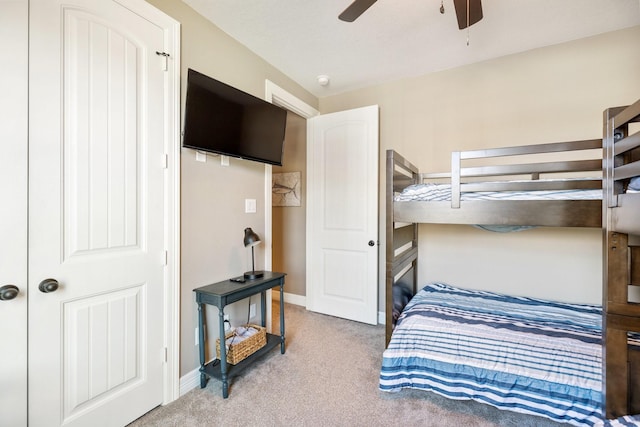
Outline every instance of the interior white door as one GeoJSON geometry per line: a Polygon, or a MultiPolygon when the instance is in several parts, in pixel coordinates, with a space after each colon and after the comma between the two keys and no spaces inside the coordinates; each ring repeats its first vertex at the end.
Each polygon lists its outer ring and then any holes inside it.
{"type": "Polygon", "coordinates": [[[0,425],[13,426],[27,426],[27,420],[27,147],[27,88],[28,0],[0,0],[0,68],[2,77],[0,81],[0,137],[2,153],[0,162],[0,291],[4,297],[0,296],[0,425]],[[20,290],[15,296],[15,288],[20,290]]]}
{"type": "Polygon", "coordinates": [[[161,55],[166,46],[164,29],[113,0],[30,0],[29,183],[29,420],[30,426],[124,425],[163,402],[164,338],[164,299],[166,251],[165,175],[167,158],[165,69],[167,58],[161,55]]]}
{"type": "Polygon", "coordinates": [[[377,324],[378,261],[378,105],[318,116],[308,120],[307,172],[308,176],[307,236],[307,308],[313,311],[371,324],[377,324]]]}

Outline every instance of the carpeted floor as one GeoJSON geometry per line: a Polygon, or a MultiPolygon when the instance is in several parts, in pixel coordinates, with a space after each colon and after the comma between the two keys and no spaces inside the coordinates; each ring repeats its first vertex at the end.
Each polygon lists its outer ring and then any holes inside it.
{"type": "MultiPolygon", "coordinates": [[[[498,426],[539,427],[561,425],[546,419],[499,410],[476,402],[449,400],[434,394],[416,390],[408,390],[398,393],[386,393],[378,391],[378,376],[384,344],[384,325],[372,326],[306,311],[303,307],[287,304],[285,308],[286,342],[286,354],[280,354],[278,346],[231,382],[229,398],[224,400],[221,395],[221,381],[210,379],[206,388],[192,390],[173,403],[156,409],[132,423],[131,427],[154,426],[327,426],[441,426],[498,426]]],[[[279,330],[276,322],[273,330],[279,330]]],[[[273,319],[279,319],[276,312],[273,319]]]]}

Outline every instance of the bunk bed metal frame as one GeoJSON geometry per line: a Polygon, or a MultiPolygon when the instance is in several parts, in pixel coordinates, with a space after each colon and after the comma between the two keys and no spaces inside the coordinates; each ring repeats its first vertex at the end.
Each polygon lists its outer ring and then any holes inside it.
{"type": "Polygon", "coordinates": [[[387,150],[386,171],[386,343],[390,340],[397,316],[402,307],[394,306],[394,287],[402,286],[413,295],[418,291],[418,224],[424,223],[487,225],[521,225],[602,228],[604,249],[603,286],[603,373],[604,412],[609,419],[640,412],[640,385],[634,379],[640,378],[640,352],[629,350],[627,340],[629,332],[640,332],[640,304],[629,301],[629,285],[640,286],[640,236],[640,217],[640,194],[625,194],[630,177],[640,176],[640,131],[629,136],[629,123],[640,122],[640,100],[631,106],[611,108],[604,112],[604,133],[602,139],[458,152],[453,152],[451,173],[423,174],[409,161],[393,150],[387,150]],[[521,200],[463,201],[460,195],[467,191],[501,191],[579,188],[603,188],[603,200],[521,200]],[[396,202],[393,197],[408,185],[446,178],[451,183],[451,201],[396,202]],[[528,156],[541,153],[580,152],[598,149],[598,158],[585,158],[584,154],[578,154],[578,159],[555,162],[505,164],[467,167],[465,162],[514,156],[528,156]],[[585,171],[602,171],[602,180],[563,180],[551,182],[540,180],[542,174],[572,173],[585,171]],[[529,180],[517,183],[491,181],[513,175],[528,176],[529,180]]]}
{"type": "MultiPolygon", "coordinates": [[[[420,173],[417,167],[393,150],[387,150],[386,203],[386,295],[393,295],[393,286],[404,286],[413,296],[417,289],[418,223],[489,225],[507,225],[582,227],[602,227],[602,200],[477,200],[461,201],[462,192],[496,192],[549,190],[572,190],[602,188],[602,179],[557,179],[552,181],[539,179],[547,174],[558,176],[602,172],[602,139],[586,140],[457,152],[452,152],[452,173],[420,173]],[[436,180],[445,180],[452,185],[450,201],[394,201],[394,196],[408,186],[436,180]],[[569,153],[569,158],[562,161],[529,163],[531,156],[546,155],[552,153],[569,153]],[[467,165],[472,162],[484,162],[484,166],[467,165]],[[516,182],[504,178],[519,178],[516,182]],[[497,163],[503,164],[486,164],[486,161],[497,163]]],[[[386,338],[388,344],[394,324],[394,298],[386,298],[386,338]]]]}

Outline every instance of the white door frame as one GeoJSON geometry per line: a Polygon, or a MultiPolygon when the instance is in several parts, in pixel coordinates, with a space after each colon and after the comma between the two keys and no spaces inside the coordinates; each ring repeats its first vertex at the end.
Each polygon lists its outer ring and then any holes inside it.
{"type": "MultiPolygon", "coordinates": [[[[286,109],[306,119],[314,117],[320,114],[319,111],[269,80],[265,80],[265,100],[286,109]]],[[[265,170],[265,239],[266,243],[265,256],[265,269],[271,270],[272,266],[272,169],[271,165],[266,165],[265,170]]],[[[271,291],[267,291],[267,312],[266,321],[269,329],[272,322],[271,291]]]]}
{"type": "Polygon", "coordinates": [[[180,220],[180,159],[181,149],[180,126],[180,83],[181,57],[180,44],[181,24],[173,18],[144,0],[114,0],[130,10],[164,27],[165,45],[170,47],[167,58],[167,71],[165,83],[169,101],[165,105],[165,113],[169,118],[165,123],[165,140],[169,142],[166,148],[167,157],[166,162],[167,169],[165,195],[165,214],[166,223],[165,236],[167,256],[165,273],[164,318],[163,326],[165,343],[165,368],[163,384],[163,404],[165,405],[179,398],[180,394],[179,364],[180,358],[180,220]]]}

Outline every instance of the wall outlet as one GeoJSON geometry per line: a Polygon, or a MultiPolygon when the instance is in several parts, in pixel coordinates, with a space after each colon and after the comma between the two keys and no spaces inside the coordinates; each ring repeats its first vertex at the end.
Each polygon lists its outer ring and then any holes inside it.
{"type": "MultiPolygon", "coordinates": [[[[195,346],[198,346],[199,344],[199,328],[197,327],[195,327],[195,346]]],[[[206,326],[205,324],[203,327],[204,334],[206,335],[206,330],[207,332],[206,326]]]]}
{"type": "Polygon", "coordinates": [[[255,317],[256,313],[256,304],[250,304],[249,317],[251,318],[255,317]]]}

